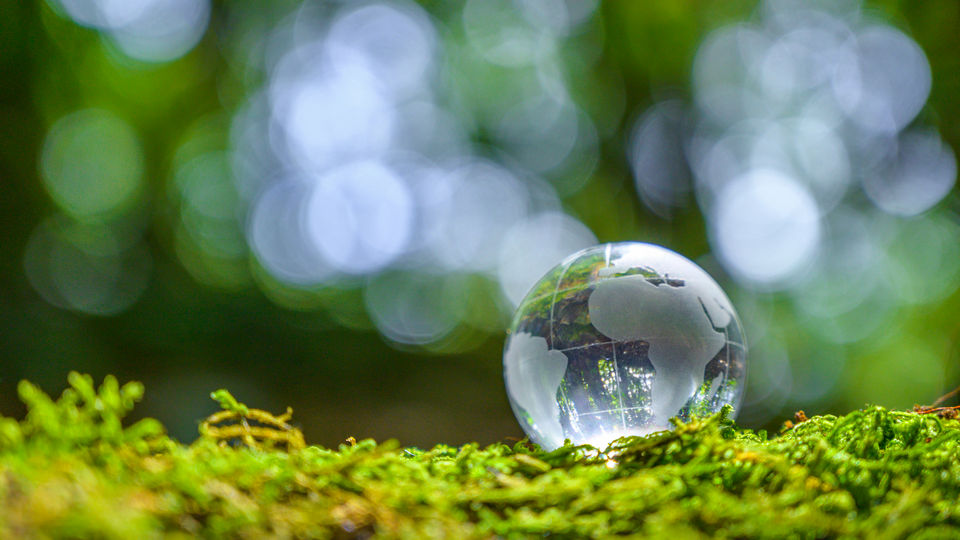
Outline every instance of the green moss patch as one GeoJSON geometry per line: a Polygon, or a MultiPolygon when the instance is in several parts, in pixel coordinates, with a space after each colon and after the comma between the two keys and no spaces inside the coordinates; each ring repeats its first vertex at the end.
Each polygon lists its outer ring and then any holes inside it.
{"type": "Polygon", "coordinates": [[[222,391],[213,394],[225,409],[201,424],[201,438],[187,446],[168,438],[159,422],[149,419],[125,426],[122,420],[144,393],[137,382],[121,386],[110,376],[97,389],[90,377],[71,373],[70,386],[56,402],[28,382],[18,388],[29,412],[22,421],[0,418],[0,538],[158,538],[175,537],[302,538],[362,537],[413,538],[567,537],[768,538],[960,538],[960,422],[930,414],[867,408],[842,416],[815,416],[772,437],[735,427],[724,413],[678,425],[673,432],[621,439],[604,450],[570,445],[545,453],[527,444],[453,447],[440,445],[428,450],[401,447],[395,442],[351,441],[334,450],[306,445],[287,414],[278,416],[244,406],[222,391]]]}

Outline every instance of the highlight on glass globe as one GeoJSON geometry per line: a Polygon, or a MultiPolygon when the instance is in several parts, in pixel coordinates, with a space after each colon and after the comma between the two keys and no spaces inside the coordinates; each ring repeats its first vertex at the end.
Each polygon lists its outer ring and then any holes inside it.
{"type": "Polygon", "coordinates": [[[504,374],[509,400],[519,423],[532,441],[549,450],[563,445],[567,438],[574,444],[590,444],[601,449],[621,436],[640,435],[670,429],[672,416],[684,420],[717,412],[725,405],[739,406],[745,384],[747,347],[739,318],[724,291],[702,268],[683,256],[662,247],[646,243],[626,242],[594,246],[569,256],[540,279],[521,302],[510,326],[504,352],[504,374]]]}

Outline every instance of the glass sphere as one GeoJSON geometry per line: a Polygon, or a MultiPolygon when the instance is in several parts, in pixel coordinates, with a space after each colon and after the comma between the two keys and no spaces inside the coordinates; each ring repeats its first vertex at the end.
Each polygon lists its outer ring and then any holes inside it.
{"type": "Polygon", "coordinates": [[[510,327],[504,353],[504,373],[508,396],[515,415],[531,440],[549,450],[562,445],[565,439],[602,448],[616,438],[627,435],[641,435],[671,428],[670,417],[686,420],[692,415],[703,416],[719,411],[725,404],[740,405],[746,373],[746,347],[740,322],[732,304],[718,284],[699,266],[675,252],[652,244],[625,242],[592,247],[574,254],[549,271],[522,300],[510,327]]]}

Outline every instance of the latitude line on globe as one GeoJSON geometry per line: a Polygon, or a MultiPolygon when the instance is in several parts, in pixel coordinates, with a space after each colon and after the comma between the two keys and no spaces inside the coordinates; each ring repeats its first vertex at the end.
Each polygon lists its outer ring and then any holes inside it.
{"type": "MultiPolygon", "coordinates": [[[[560,293],[588,288],[591,285],[587,284],[574,285],[562,288],[559,288],[559,285],[562,281],[562,277],[565,276],[565,271],[558,283],[557,290],[553,293],[547,292],[531,298],[524,298],[524,302],[532,302],[552,295],[554,296],[560,293]]],[[[599,281],[613,278],[607,277],[599,278],[599,281]]]]}
{"type": "Polygon", "coordinates": [[[577,414],[580,416],[585,416],[596,415],[613,412],[620,412],[622,415],[625,411],[634,410],[644,410],[649,407],[643,406],[634,406],[632,407],[623,407],[614,409],[600,410],[601,411],[581,412],[577,414]]]}
{"type": "MultiPolygon", "coordinates": [[[[583,345],[569,347],[561,349],[552,349],[561,352],[565,352],[582,349],[593,347],[598,347],[606,345],[625,344],[635,343],[636,341],[640,341],[649,343],[645,338],[632,341],[619,341],[613,340],[587,344],[583,345]]],[[[745,349],[744,345],[735,341],[725,340],[725,344],[731,347],[745,349]]],[[[649,336],[648,339],[653,339],[663,336],[649,336]]]]}
{"type": "Polygon", "coordinates": [[[561,277],[558,281],[557,290],[553,293],[548,292],[534,297],[529,299],[524,299],[525,302],[532,302],[552,295],[554,296],[560,293],[575,290],[584,289],[589,287],[589,285],[576,285],[567,287],[560,289],[559,286],[562,279],[565,275],[565,270],[561,277]]]}

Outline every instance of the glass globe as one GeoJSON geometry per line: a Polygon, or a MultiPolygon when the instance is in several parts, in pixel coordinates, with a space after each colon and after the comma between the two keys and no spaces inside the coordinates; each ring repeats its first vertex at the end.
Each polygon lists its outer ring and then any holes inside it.
{"type": "Polygon", "coordinates": [[[515,415],[531,440],[549,450],[562,445],[565,439],[602,448],[611,441],[624,435],[641,435],[670,428],[670,417],[684,419],[716,413],[726,404],[739,406],[746,374],[746,346],[739,318],[724,291],[703,269],[677,253],[656,245],[626,242],[597,246],[575,253],[548,272],[523,299],[510,326],[504,352],[504,372],[508,396],[515,415]]]}

